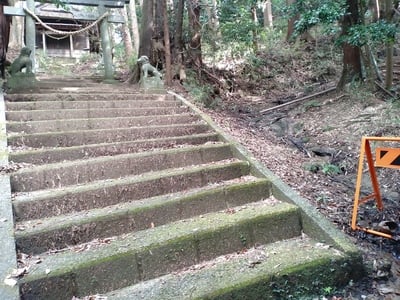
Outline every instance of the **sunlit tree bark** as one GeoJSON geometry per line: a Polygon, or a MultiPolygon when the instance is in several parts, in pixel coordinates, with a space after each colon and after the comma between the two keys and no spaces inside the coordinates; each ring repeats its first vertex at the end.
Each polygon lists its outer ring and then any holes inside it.
{"type": "Polygon", "coordinates": [[[264,23],[264,27],[268,28],[272,28],[273,26],[273,22],[272,7],[271,0],[267,0],[263,2],[263,7],[264,23]]]}
{"type": "Polygon", "coordinates": [[[123,39],[125,50],[126,58],[128,62],[133,55],[133,48],[131,36],[129,28],[129,23],[128,16],[126,8],[125,9],[121,9],[120,11],[124,18],[125,23],[122,26],[122,31],[123,39]]]}
{"type": "Polygon", "coordinates": [[[257,9],[256,5],[253,5],[251,8],[251,13],[253,25],[252,33],[253,35],[253,51],[256,52],[257,52],[259,48],[258,41],[258,32],[257,28],[258,24],[257,9]]]}
{"type": "MultiPolygon", "coordinates": [[[[24,38],[23,33],[24,21],[24,17],[19,17],[16,16],[12,17],[12,23],[10,29],[10,36],[9,47],[13,48],[18,49],[22,48],[24,43],[23,42],[24,38]]],[[[19,7],[21,6],[21,2],[17,0],[10,0],[9,3],[11,6],[15,6],[19,7]]]]}
{"type": "Polygon", "coordinates": [[[128,15],[130,19],[130,28],[131,36],[135,52],[137,54],[139,53],[139,49],[140,39],[138,21],[136,11],[136,0],[130,0],[128,7],[128,15]]]}

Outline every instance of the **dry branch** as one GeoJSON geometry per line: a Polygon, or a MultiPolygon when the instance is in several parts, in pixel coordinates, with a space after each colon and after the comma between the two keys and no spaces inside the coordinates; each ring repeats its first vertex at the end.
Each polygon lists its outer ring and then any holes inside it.
{"type": "Polygon", "coordinates": [[[265,109],[260,111],[260,113],[264,113],[272,111],[289,105],[306,100],[322,95],[330,92],[336,90],[336,87],[332,87],[330,88],[325,90],[314,94],[299,98],[283,104],[275,106],[271,108],[265,109]]]}
{"type": "Polygon", "coordinates": [[[377,81],[375,81],[375,84],[383,91],[390,96],[394,98],[396,95],[392,93],[384,87],[377,81]]]}

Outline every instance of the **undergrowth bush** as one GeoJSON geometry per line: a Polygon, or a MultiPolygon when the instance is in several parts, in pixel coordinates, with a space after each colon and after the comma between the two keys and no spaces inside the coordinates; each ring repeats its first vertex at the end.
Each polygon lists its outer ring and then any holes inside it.
{"type": "Polygon", "coordinates": [[[209,84],[199,81],[195,72],[187,69],[187,79],[183,84],[185,88],[189,93],[195,102],[205,107],[210,108],[214,108],[220,103],[220,98],[215,95],[214,91],[214,87],[209,84]]]}

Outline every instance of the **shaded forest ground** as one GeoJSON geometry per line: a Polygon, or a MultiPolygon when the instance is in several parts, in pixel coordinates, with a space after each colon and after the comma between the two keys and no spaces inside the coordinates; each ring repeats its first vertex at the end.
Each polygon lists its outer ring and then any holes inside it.
{"type": "MultiPolygon", "coordinates": [[[[340,93],[333,91],[276,109],[266,110],[299,98],[332,88],[339,79],[341,70],[340,55],[333,50],[298,44],[296,50],[281,48],[277,51],[261,52],[244,60],[219,60],[218,64],[209,63],[210,68],[203,71],[207,80],[186,82],[184,85],[189,97],[199,104],[217,123],[243,145],[268,168],[309,201],[339,229],[346,233],[362,252],[367,272],[363,281],[351,284],[339,292],[328,288],[326,298],[331,299],[400,299],[400,243],[351,230],[350,226],[361,141],[362,136],[400,136],[400,101],[399,96],[393,98],[379,88],[372,92],[357,83],[350,84],[340,93]]],[[[381,221],[393,221],[400,225],[400,169],[377,169],[384,202],[384,212],[377,211],[374,204],[363,205],[359,212],[359,221],[370,227],[377,227],[381,221]]],[[[362,195],[371,194],[372,188],[368,173],[363,174],[362,195]]],[[[394,144],[384,143],[379,146],[400,147],[400,143],[394,144]]],[[[396,56],[396,70],[400,71],[400,57],[396,56]]],[[[398,87],[400,80],[399,71],[395,83],[398,87]]]]}

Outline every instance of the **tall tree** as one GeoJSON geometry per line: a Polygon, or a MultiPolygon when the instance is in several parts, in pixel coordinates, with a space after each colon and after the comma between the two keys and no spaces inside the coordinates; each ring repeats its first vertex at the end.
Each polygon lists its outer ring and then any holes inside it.
{"type": "MultiPolygon", "coordinates": [[[[343,67],[341,77],[337,86],[341,90],[345,84],[355,79],[361,79],[362,74],[361,57],[360,47],[349,43],[348,41],[344,41],[342,46],[343,50],[343,67]]],[[[344,36],[348,35],[351,27],[358,24],[360,19],[359,12],[358,1],[350,0],[346,0],[347,5],[347,9],[346,13],[343,17],[341,27],[342,25],[342,31],[341,35],[344,36]]]]}
{"type": "MultiPolygon", "coordinates": [[[[393,80],[393,56],[394,52],[393,41],[390,40],[386,42],[386,70],[385,85],[386,89],[390,89],[392,88],[393,80]]],[[[392,23],[392,12],[393,8],[392,5],[393,5],[391,0],[385,0],[385,16],[388,23],[392,23]]]]}
{"type": "Polygon", "coordinates": [[[251,13],[252,20],[253,24],[252,28],[252,32],[253,38],[252,36],[253,48],[254,52],[257,52],[259,48],[258,39],[258,25],[257,8],[256,3],[253,3],[253,4],[250,9],[251,13]]]}
{"type": "Polygon", "coordinates": [[[184,0],[177,0],[175,12],[175,18],[176,22],[175,27],[175,31],[173,49],[173,59],[177,66],[176,72],[179,76],[180,81],[186,80],[186,76],[184,62],[184,54],[183,31],[183,26],[184,4],[184,0]]]}
{"type": "Polygon", "coordinates": [[[187,3],[188,16],[190,29],[189,55],[189,61],[194,67],[201,68],[202,64],[202,56],[201,39],[202,35],[201,30],[200,16],[201,10],[200,0],[188,0],[187,3]]]}
{"type": "Polygon", "coordinates": [[[171,86],[172,84],[171,60],[170,41],[169,31],[168,16],[168,11],[167,0],[163,0],[163,24],[164,38],[165,60],[165,83],[167,86],[171,86]]]}
{"type": "Polygon", "coordinates": [[[152,40],[154,27],[153,14],[153,0],[147,0],[143,2],[142,9],[142,20],[141,25],[142,31],[141,29],[140,39],[139,56],[146,55],[151,59],[152,55],[152,40]]]}
{"type": "MultiPolygon", "coordinates": [[[[10,37],[9,46],[12,48],[19,49],[23,47],[23,42],[24,38],[23,34],[24,30],[23,31],[24,21],[24,17],[22,17],[12,16],[12,21],[10,33],[10,37]]],[[[18,0],[11,0],[9,1],[11,6],[21,7],[23,3],[18,0]]]]}
{"type": "MultiPolygon", "coordinates": [[[[286,41],[290,41],[292,38],[294,34],[295,30],[295,22],[298,20],[299,16],[297,15],[293,15],[289,17],[288,22],[287,28],[286,41]]],[[[287,0],[286,3],[288,7],[292,7],[295,2],[295,0],[287,0]]]]}
{"type": "Polygon", "coordinates": [[[125,23],[122,26],[122,36],[125,48],[125,52],[127,60],[127,63],[132,56],[133,58],[133,51],[134,53],[132,42],[131,34],[129,28],[129,21],[128,17],[127,10],[125,7],[124,9],[120,9],[120,11],[124,18],[125,23]]]}
{"type": "Polygon", "coordinates": [[[130,19],[130,30],[136,56],[139,53],[139,49],[140,39],[138,22],[136,10],[136,0],[130,0],[128,7],[128,15],[130,19]]]}
{"type": "Polygon", "coordinates": [[[272,28],[273,26],[273,22],[272,5],[271,0],[266,0],[262,2],[263,7],[264,25],[264,27],[268,28],[272,28]]]}

